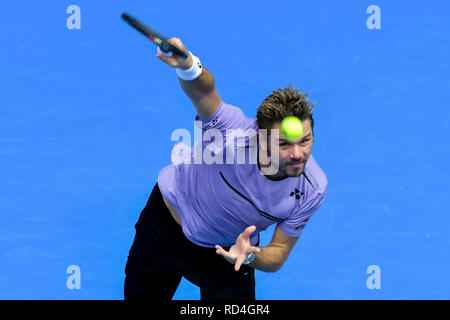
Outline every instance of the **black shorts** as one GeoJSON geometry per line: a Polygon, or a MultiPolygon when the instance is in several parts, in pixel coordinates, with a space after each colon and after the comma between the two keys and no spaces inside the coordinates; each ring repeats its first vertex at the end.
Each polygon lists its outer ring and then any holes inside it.
{"type": "Polygon", "coordinates": [[[165,204],[157,184],[156,184],[135,226],[136,230],[134,241],[130,250],[125,270],[124,296],[126,300],[139,299],[154,299],[171,300],[180,282],[182,277],[200,287],[201,300],[255,300],[255,286],[254,269],[244,265],[236,272],[233,265],[217,254],[215,248],[209,248],[196,245],[186,238],[180,225],[174,220],[165,204]]]}

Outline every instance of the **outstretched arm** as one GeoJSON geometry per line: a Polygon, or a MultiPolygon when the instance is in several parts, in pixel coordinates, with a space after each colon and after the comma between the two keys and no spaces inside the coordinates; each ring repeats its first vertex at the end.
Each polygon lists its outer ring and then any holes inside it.
{"type": "MultiPolygon", "coordinates": [[[[180,85],[192,102],[196,109],[200,119],[206,118],[216,112],[221,103],[221,99],[216,90],[215,89],[215,81],[213,75],[202,65],[202,73],[196,79],[187,81],[179,78],[180,85]]],[[[180,68],[186,70],[192,67],[193,61],[192,57],[179,38],[172,38],[167,41],[189,55],[187,59],[185,59],[176,55],[168,57],[160,52],[155,56],[173,68],[180,68]]]]}
{"type": "Polygon", "coordinates": [[[287,259],[292,249],[296,243],[299,237],[292,237],[288,236],[277,226],[275,229],[273,237],[270,244],[265,247],[261,247],[261,251],[256,255],[254,260],[249,264],[249,266],[262,271],[269,272],[275,272],[280,269],[287,259]]]}

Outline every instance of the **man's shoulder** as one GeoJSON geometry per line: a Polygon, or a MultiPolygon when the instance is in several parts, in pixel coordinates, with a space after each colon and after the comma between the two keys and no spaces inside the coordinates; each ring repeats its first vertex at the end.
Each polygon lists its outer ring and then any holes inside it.
{"type": "Polygon", "coordinates": [[[314,190],[320,193],[325,192],[327,187],[328,181],[325,172],[321,168],[314,157],[311,154],[305,166],[303,174],[308,181],[312,186],[314,190]]]}
{"type": "Polygon", "coordinates": [[[221,105],[215,114],[208,118],[203,120],[203,130],[208,129],[213,127],[218,128],[222,130],[227,129],[235,129],[248,130],[250,129],[257,130],[256,119],[252,118],[246,116],[242,108],[222,101],[221,105]]]}

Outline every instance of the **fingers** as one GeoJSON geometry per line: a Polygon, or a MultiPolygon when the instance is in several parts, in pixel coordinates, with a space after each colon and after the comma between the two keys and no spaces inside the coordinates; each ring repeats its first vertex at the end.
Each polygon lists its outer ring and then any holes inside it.
{"type": "Polygon", "coordinates": [[[171,52],[163,52],[159,46],[157,46],[157,51],[158,53],[162,53],[164,56],[169,57],[173,56],[173,53],[171,52]]]}
{"type": "Polygon", "coordinates": [[[167,40],[167,42],[173,45],[182,51],[187,51],[184,45],[180,39],[178,38],[174,37],[172,38],[167,40]]]}
{"type": "Polygon", "coordinates": [[[254,231],[255,233],[256,227],[257,226],[250,226],[246,228],[244,232],[248,234],[249,235],[253,233],[254,231]]]}
{"type": "Polygon", "coordinates": [[[258,247],[252,246],[253,247],[249,247],[245,254],[246,255],[240,255],[236,260],[235,267],[235,271],[239,271],[240,268],[244,262],[247,258],[250,253],[254,253],[256,254],[260,252],[262,250],[258,247]]]}
{"type": "Polygon", "coordinates": [[[225,258],[233,264],[236,258],[236,257],[227,251],[223,249],[220,245],[216,245],[216,253],[223,256],[225,258]]]}
{"type": "Polygon", "coordinates": [[[234,268],[236,272],[239,271],[239,270],[246,258],[246,257],[241,255],[241,256],[236,259],[235,267],[234,268]]]}
{"type": "Polygon", "coordinates": [[[186,59],[175,54],[174,55],[168,56],[163,53],[162,53],[159,49],[157,55],[156,53],[156,57],[167,64],[172,67],[175,67],[183,69],[189,69],[192,65],[193,61],[191,56],[190,56],[189,52],[179,38],[172,38],[167,40],[167,42],[176,47],[188,55],[188,58],[186,59]]]}
{"type": "Polygon", "coordinates": [[[227,261],[235,265],[234,267],[235,271],[239,271],[240,268],[250,253],[258,253],[262,250],[260,248],[255,246],[251,246],[247,248],[244,253],[240,254],[237,255],[237,257],[224,249],[219,245],[215,245],[216,251],[216,253],[223,256],[227,261]]]}
{"type": "Polygon", "coordinates": [[[257,254],[255,253],[260,253],[261,249],[259,247],[253,246],[249,248],[248,253],[253,253],[257,254]]]}
{"type": "Polygon", "coordinates": [[[255,226],[250,226],[248,227],[247,227],[241,235],[241,237],[246,238],[244,239],[248,239],[253,232],[255,232],[256,228],[255,226]]]}
{"type": "Polygon", "coordinates": [[[228,252],[224,250],[220,245],[216,245],[215,247],[216,249],[216,253],[222,255],[224,255],[228,252]]]}
{"type": "MultiPolygon", "coordinates": [[[[177,48],[181,51],[189,55],[189,52],[179,38],[172,38],[167,40],[168,43],[177,48]]],[[[180,59],[182,59],[181,57],[180,59]]]]}
{"type": "Polygon", "coordinates": [[[177,66],[176,61],[173,57],[168,57],[166,56],[162,53],[157,53],[156,56],[158,58],[162,61],[166,63],[172,67],[173,67],[177,66]]]}

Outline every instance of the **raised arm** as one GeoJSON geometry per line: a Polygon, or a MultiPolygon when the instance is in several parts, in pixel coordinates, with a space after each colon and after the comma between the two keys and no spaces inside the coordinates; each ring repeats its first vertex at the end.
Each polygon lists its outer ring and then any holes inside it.
{"type": "MultiPolygon", "coordinates": [[[[202,65],[202,71],[199,77],[193,80],[186,81],[179,78],[180,85],[192,102],[196,109],[200,119],[206,118],[216,112],[221,103],[221,99],[216,90],[215,89],[215,81],[213,75],[202,65]]],[[[170,57],[168,57],[160,52],[155,56],[173,68],[180,68],[186,70],[190,69],[194,63],[192,57],[179,38],[172,38],[167,41],[189,55],[187,59],[175,55],[170,57]]]]}

